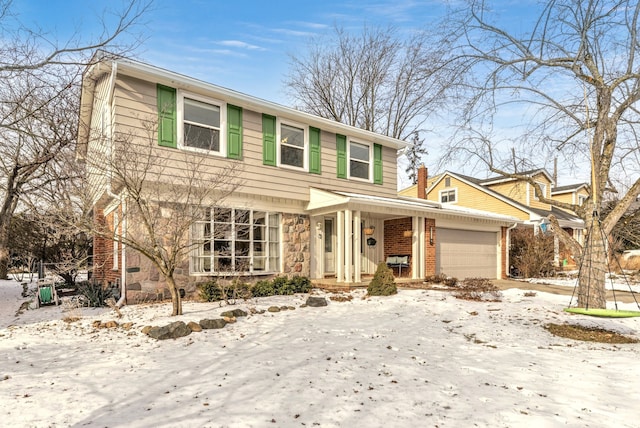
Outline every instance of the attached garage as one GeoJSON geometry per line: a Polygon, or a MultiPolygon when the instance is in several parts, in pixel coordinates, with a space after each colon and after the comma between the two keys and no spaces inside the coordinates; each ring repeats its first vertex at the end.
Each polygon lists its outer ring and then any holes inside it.
{"type": "Polygon", "coordinates": [[[499,256],[498,251],[499,234],[495,232],[478,231],[443,228],[436,228],[436,274],[443,274],[460,279],[472,277],[480,277],[494,279],[498,277],[499,256]]]}

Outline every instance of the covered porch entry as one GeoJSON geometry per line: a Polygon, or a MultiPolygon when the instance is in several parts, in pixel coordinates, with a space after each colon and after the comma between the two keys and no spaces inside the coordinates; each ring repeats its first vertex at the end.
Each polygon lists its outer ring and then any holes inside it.
{"type": "Polygon", "coordinates": [[[427,230],[426,226],[429,210],[439,209],[439,204],[427,201],[410,201],[399,199],[379,197],[343,192],[335,192],[311,188],[307,211],[310,216],[311,231],[310,244],[311,260],[310,267],[312,280],[330,279],[338,284],[350,285],[361,284],[364,276],[372,275],[380,262],[385,262],[388,255],[401,253],[410,256],[410,268],[402,274],[404,278],[416,280],[424,278],[427,273],[426,261],[430,256],[435,258],[435,248],[433,244],[434,229],[427,230]],[[402,231],[394,227],[395,219],[402,219],[402,231]],[[402,244],[398,243],[396,239],[402,238],[402,244]]]}

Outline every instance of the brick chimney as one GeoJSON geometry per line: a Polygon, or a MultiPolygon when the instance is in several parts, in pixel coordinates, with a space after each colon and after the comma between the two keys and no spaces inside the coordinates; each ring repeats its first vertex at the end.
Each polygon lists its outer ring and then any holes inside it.
{"type": "Polygon", "coordinates": [[[427,187],[428,171],[424,164],[421,164],[418,169],[417,178],[417,197],[422,199],[426,199],[426,191],[427,187]]]}

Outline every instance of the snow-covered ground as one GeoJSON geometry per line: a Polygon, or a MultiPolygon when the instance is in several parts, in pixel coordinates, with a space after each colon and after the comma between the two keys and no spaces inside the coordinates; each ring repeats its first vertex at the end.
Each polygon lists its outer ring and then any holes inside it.
{"type": "MultiPolygon", "coordinates": [[[[402,290],[395,296],[363,299],[364,291],[354,292],[351,302],[330,301],[325,308],[300,308],[307,296],[270,297],[240,303],[235,307],[265,309],[272,305],[296,306],[296,310],[250,315],[219,330],[207,330],[175,340],[157,341],[139,332],[144,325],[163,325],[172,321],[169,304],[124,306],[120,320],[108,309],[65,310],[61,307],[50,306],[15,314],[23,301],[18,282],[0,280],[0,426],[13,427],[363,427],[638,427],[638,404],[640,400],[640,344],[614,345],[574,341],[553,336],[542,327],[547,323],[576,323],[610,329],[640,339],[640,318],[602,319],[564,313],[569,297],[539,292],[527,297],[525,290],[505,290],[502,302],[484,303],[458,300],[446,291],[402,290]],[[95,320],[135,323],[133,329],[92,327],[95,320]],[[81,315],[81,320],[68,323],[62,318],[81,315]]],[[[218,317],[225,308],[215,303],[184,303],[184,322],[218,317]]],[[[633,305],[623,304],[621,309],[638,309],[633,305]]]]}

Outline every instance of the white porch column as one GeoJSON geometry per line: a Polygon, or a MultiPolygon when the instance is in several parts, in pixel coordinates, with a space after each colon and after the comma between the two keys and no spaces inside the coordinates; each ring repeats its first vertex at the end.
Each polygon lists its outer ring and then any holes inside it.
{"type": "Polygon", "coordinates": [[[353,256],[354,264],[354,282],[357,283],[361,282],[361,269],[362,255],[360,251],[361,245],[361,211],[357,210],[358,211],[354,211],[353,220],[353,245],[352,247],[354,252],[353,256]]]}
{"type": "Polygon", "coordinates": [[[426,240],[425,217],[418,217],[418,241],[419,253],[420,257],[419,260],[414,260],[414,264],[416,265],[416,275],[413,279],[418,279],[425,278],[426,274],[426,240]]]}
{"type": "Polygon", "coordinates": [[[420,217],[412,216],[412,245],[411,264],[412,266],[411,271],[411,275],[412,279],[418,278],[419,272],[419,267],[421,256],[420,236],[424,234],[420,225],[420,217]]]}
{"type": "Polygon", "coordinates": [[[344,274],[345,282],[349,283],[353,282],[352,271],[352,266],[353,256],[352,252],[353,244],[353,238],[352,234],[353,228],[352,210],[346,209],[344,212],[344,262],[345,270],[344,274]]]}
{"type": "Polygon", "coordinates": [[[337,216],[336,245],[336,249],[335,247],[336,255],[335,265],[336,273],[336,282],[344,282],[344,269],[345,265],[344,258],[344,211],[337,211],[337,216]]]}

